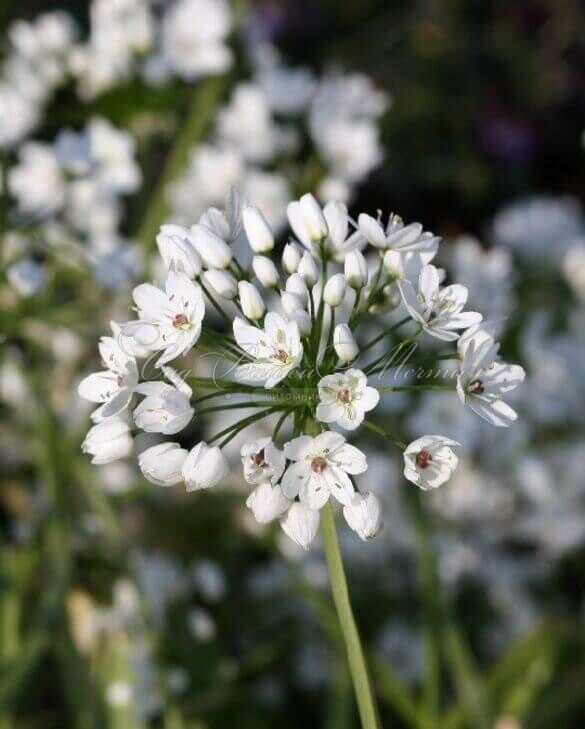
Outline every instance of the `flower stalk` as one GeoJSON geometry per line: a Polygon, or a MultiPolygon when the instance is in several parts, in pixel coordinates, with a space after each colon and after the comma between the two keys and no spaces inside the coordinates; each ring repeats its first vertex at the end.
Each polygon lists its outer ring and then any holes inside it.
{"type": "Polygon", "coordinates": [[[329,576],[332,593],[344,641],[362,729],[377,729],[381,727],[378,711],[366,663],[363,649],[350,601],[348,587],[336,530],[335,519],[331,504],[328,503],[321,511],[320,530],[329,576]]]}

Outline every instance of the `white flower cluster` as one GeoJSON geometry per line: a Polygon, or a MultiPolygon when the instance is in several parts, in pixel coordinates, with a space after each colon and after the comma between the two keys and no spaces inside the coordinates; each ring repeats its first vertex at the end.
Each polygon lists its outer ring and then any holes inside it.
{"type": "Polygon", "coordinates": [[[386,94],[374,88],[368,77],[358,74],[329,73],[318,79],[306,68],[290,68],[283,66],[272,50],[261,58],[252,80],[239,83],[235,88],[227,105],[219,110],[211,142],[194,148],[185,175],[171,187],[170,196],[173,219],[190,226],[210,206],[220,205],[231,187],[238,187],[246,199],[253,200],[261,209],[275,231],[279,233],[286,221],[286,208],[290,195],[290,182],[308,172],[297,165],[298,152],[306,136],[315,150],[311,165],[320,181],[317,190],[319,198],[349,201],[355,188],[382,160],[378,123],[388,104],[386,94]],[[283,159],[287,161],[288,175],[278,171],[283,159]]]}
{"type": "MultiPolygon", "coordinates": [[[[43,225],[42,234],[46,243],[75,247],[88,262],[97,281],[107,287],[114,287],[134,277],[140,269],[140,260],[128,242],[119,237],[118,229],[122,216],[122,197],[137,191],[143,177],[135,159],[135,143],[130,133],[118,129],[103,117],[93,117],[82,132],[62,130],[53,144],[33,141],[25,142],[18,151],[16,164],[10,168],[7,177],[8,188],[17,205],[17,211],[28,223],[37,222],[43,225]],[[86,244],[82,249],[75,243],[81,236],[86,244]]],[[[31,275],[22,277],[25,284],[16,287],[22,295],[35,292],[37,287],[30,285],[32,279],[31,275]]],[[[33,265],[32,259],[25,258],[16,262],[12,271],[12,281],[25,265],[33,265]]]]}
{"type": "Polygon", "coordinates": [[[187,81],[224,72],[232,65],[232,53],[226,42],[232,27],[232,16],[226,0],[176,0],[155,11],[154,4],[144,0],[93,0],[89,6],[89,34],[83,40],[74,19],[64,11],[46,12],[31,22],[19,20],[9,26],[7,55],[0,74],[0,148],[8,148],[27,137],[41,119],[45,108],[56,91],[70,81],[75,81],[81,99],[92,99],[140,75],[146,83],[158,84],[174,76],[187,81]]]}
{"type": "MultiPolygon", "coordinates": [[[[441,272],[431,263],[440,241],[418,223],[406,224],[395,214],[385,223],[362,212],[355,223],[342,202],[329,202],[323,209],[310,193],[288,204],[288,219],[297,240],[286,243],[281,256],[282,273],[268,254],[275,248],[275,236],[259,207],[241,205],[237,194],[231,191],[224,210],[209,208],[189,230],[173,224],[162,227],[156,243],[168,270],[160,287],[145,282],[133,290],[138,320],[123,326],[112,324],[114,337],[103,337],[99,347],[105,369],[84,379],[79,388],[80,396],[99,404],[83,447],[98,465],[126,456],[132,449],[131,427],[126,412],[136,394],[144,397],[133,413],[134,426],[152,433],[175,434],[185,429],[196,413],[255,410],[189,450],[177,442],[163,442],[140,453],[139,465],[146,478],[165,487],[184,482],[188,491],[210,488],[227,478],[229,467],[222,448],[249,425],[269,416],[279,417],[271,436],[244,444],[241,454],[245,480],[255,487],[246,503],[261,524],[279,519],[285,533],[305,549],[316,535],[320,511],[332,497],[342,505],[346,522],[363,540],[373,538],[381,527],[381,507],[376,495],[360,492],[354,479],[369,468],[365,455],[331,427],[354,432],[361,424],[395,443],[404,453],[404,476],[425,491],[444,484],[457,465],[456,441],[440,435],[423,436],[406,446],[365,417],[378,405],[381,394],[410,387],[372,387],[371,377],[386,368],[389,352],[358,367],[358,360],[400,326],[409,323],[416,328],[400,345],[404,346],[424,332],[434,340],[457,341],[455,383],[448,386],[475,413],[495,426],[508,426],[517,416],[503,396],[524,381],[523,368],[499,361],[497,343],[481,325],[481,314],[465,310],[468,290],[460,284],[443,285],[441,272]],[[227,364],[227,378],[196,378],[188,368],[181,376],[167,364],[198,347],[215,357],[215,367],[227,364]],[[248,270],[238,261],[231,242],[242,227],[254,257],[248,270]],[[408,317],[388,331],[384,313],[396,307],[396,293],[408,317]],[[137,359],[148,359],[162,379],[141,381],[137,359]],[[224,319],[233,333],[202,325],[210,310],[224,319]],[[288,417],[294,419],[293,437],[278,448],[278,434],[288,417]],[[230,395],[223,405],[196,410],[193,404],[230,395]],[[363,332],[375,325],[383,329],[371,342],[362,342],[363,332]],[[193,402],[193,389],[209,392],[193,402]],[[231,400],[234,395],[245,395],[244,402],[231,400]]],[[[412,387],[433,389],[426,381],[412,387]]]]}

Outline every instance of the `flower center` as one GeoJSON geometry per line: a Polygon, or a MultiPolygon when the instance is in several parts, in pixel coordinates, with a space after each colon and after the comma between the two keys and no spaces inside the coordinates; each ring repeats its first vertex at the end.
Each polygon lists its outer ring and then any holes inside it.
{"type": "Polygon", "coordinates": [[[416,459],[417,466],[421,469],[426,469],[429,465],[432,460],[433,460],[432,455],[428,451],[422,450],[417,454],[416,459]]]}
{"type": "Polygon", "coordinates": [[[324,457],[319,456],[314,458],[311,463],[311,468],[313,472],[319,474],[323,472],[327,466],[327,462],[324,457]]]}
{"type": "Polygon", "coordinates": [[[254,463],[257,467],[263,467],[267,465],[265,459],[265,453],[264,449],[262,449],[251,457],[254,463]]]}
{"type": "Polygon", "coordinates": [[[484,388],[483,384],[480,379],[475,379],[469,384],[468,389],[469,392],[475,394],[484,394],[484,388]]]}
{"type": "Polygon", "coordinates": [[[351,403],[352,398],[352,394],[350,389],[344,387],[339,390],[337,396],[339,401],[345,404],[351,403]]]}
{"type": "Polygon", "coordinates": [[[189,324],[189,320],[187,316],[183,313],[179,313],[174,316],[172,323],[174,327],[178,329],[182,329],[186,328],[189,324]]]}
{"type": "Polygon", "coordinates": [[[119,374],[116,381],[118,387],[121,388],[125,386],[125,382],[122,376],[120,375],[119,374]]]}
{"type": "Polygon", "coordinates": [[[281,349],[278,349],[274,354],[274,359],[275,359],[285,364],[288,360],[288,354],[285,350],[281,349]]]}

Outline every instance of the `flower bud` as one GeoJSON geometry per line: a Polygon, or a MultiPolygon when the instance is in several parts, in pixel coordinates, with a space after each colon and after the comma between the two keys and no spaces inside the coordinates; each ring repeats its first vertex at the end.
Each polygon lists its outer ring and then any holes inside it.
{"type": "Polygon", "coordinates": [[[288,204],[287,213],[290,224],[296,236],[306,247],[310,248],[315,244],[326,238],[328,234],[328,228],[326,220],[322,210],[317,201],[312,194],[308,193],[301,197],[299,201],[294,201],[288,204]]]}
{"type": "Polygon", "coordinates": [[[233,300],[236,296],[238,292],[238,286],[237,281],[233,275],[227,271],[216,269],[208,269],[203,275],[204,284],[209,286],[221,297],[228,300],[233,300]]]}
{"type": "Polygon", "coordinates": [[[298,244],[292,242],[286,244],[282,255],[282,265],[284,270],[287,274],[291,274],[297,271],[302,255],[302,251],[298,244]]]}
{"type": "Polygon", "coordinates": [[[316,535],[318,529],[320,516],[319,511],[310,509],[306,507],[299,502],[294,502],[284,517],[281,521],[281,525],[283,530],[287,536],[306,550],[316,535]]]}
{"type": "Polygon", "coordinates": [[[302,277],[297,273],[290,275],[286,282],[286,291],[296,295],[301,299],[304,307],[308,299],[308,289],[306,284],[302,277]]]}
{"type": "Polygon", "coordinates": [[[347,324],[340,324],[335,327],[333,338],[333,342],[335,351],[340,360],[344,362],[350,362],[356,358],[359,353],[359,349],[352,332],[347,324]]]}
{"type": "Polygon", "coordinates": [[[273,261],[269,257],[258,255],[253,257],[252,266],[255,275],[264,288],[273,288],[277,286],[279,279],[279,273],[273,261]]]}
{"type": "Polygon", "coordinates": [[[304,310],[303,302],[299,296],[290,292],[284,291],[281,294],[281,303],[283,310],[287,316],[291,316],[295,314],[295,312],[304,310]]]}
{"type": "Polygon", "coordinates": [[[387,250],[384,255],[383,261],[385,269],[389,275],[397,279],[402,278],[404,269],[404,261],[403,263],[404,254],[402,254],[398,251],[392,250],[387,250]]]}
{"type": "Polygon", "coordinates": [[[319,267],[315,258],[308,250],[302,257],[298,266],[298,273],[304,280],[308,287],[314,286],[319,279],[319,267]]]}
{"type": "Polygon", "coordinates": [[[306,310],[302,309],[297,309],[297,310],[289,314],[290,318],[294,320],[298,324],[299,332],[302,337],[309,335],[312,329],[312,321],[310,316],[306,310]]]}
{"type": "Polygon", "coordinates": [[[142,391],[147,395],[134,410],[134,420],[137,426],[147,432],[159,432],[167,435],[174,434],[184,429],[192,419],[194,411],[190,404],[191,391],[186,392],[172,385],[156,382],[146,382],[137,387],[138,392],[142,391]]]}
{"type": "Polygon", "coordinates": [[[265,311],[265,304],[260,294],[254,285],[246,281],[240,281],[238,284],[238,291],[242,312],[247,318],[253,321],[261,319],[265,311]]]}
{"type": "Polygon", "coordinates": [[[207,268],[212,268],[223,269],[228,266],[232,258],[232,251],[227,243],[207,227],[201,224],[194,224],[190,230],[193,244],[207,268]]]}
{"type": "Polygon", "coordinates": [[[212,487],[227,476],[229,472],[229,464],[219,448],[215,446],[209,446],[204,442],[200,442],[190,451],[185,460],[182,469],[182,476],[188,492],[212,487]]]}
{"type": "Polygon", "coordinates": [[[246,206],[242,213],[242,221],[250,247],[256,253],[265,253],[272,250],[274,246],[274,237],[269,225],[260,210],[253,206],[246,206]]]}
{"type": "Polygon", "coordinates": [[[340,273],[336,273],[327,282],[325,286],[323,295],[325,303],[329,305],[330,307],[335,308],[343,302],[346,291],[346,281],[344,275],[340,273]]]}
{"type": "Polygon", "coordinates": [[[190,238],[189,231],[181,226],[170,224],[161,226],[159,233],[156,238],[156,242],[161,256],[167,269],[173,269],[177,271],[183,272],[190,278],[194,278],[200,274],[202,267],[202,261],[200,256],[194,247],[190,238]]]}
{"type": "Polygon", "coordinates": [[[124,420],[112,417],[93,426],[87,434],[82,444],[82,452],[92,455],[92,463],[99,465],[109,463],[128,456],[132,449],[133,443],[128,425],[124,420]]]}
{"type": "Polygon", "coordinates": [[[376,536],[382,527],[382,513],[380,501],[371,491],[364,496],[358,493],[355,493],[350,503],[343,508],[343,513],[346,520],[351,529],[356,532],[361,539],[365,541],[372,539],[376,536]]]}
{"type": "Polygon", "coordinates": [[[172,443],[166,442],[151,447],[142,452],[138,457],[138,464],[145,478],[155,484],[162,486],[171,486],[177,484],[182,481],[182,468],[188,453],[185,449],[182,449],[178,443],[172,443]]]}
{"type": "Polygon", "coordinates": [[[368,272],[367,263],[361,251],[356,249],[348,253],[345,258],[344,271],[347,282],[350,287],[357,290],[363,288],[367,282],[368,276],[368,272]]]}
{"type": "Polygon", "coordinates": [[[291,501],[285,497],[279,485],[272,486],[270,482],[264,482],[257,486],[251,493],[246,501],[246,505],[252,512],[257,522],[261,524],[266,524],[280,517],[287,511],[291,504],[291,501]]]}
{"type": "Polygon", "coordinates": [[[231,240],[232,233],[229,222],[224,212],[215,207],[210,207],[200,216],[198,223],[204,226],[226,242],[231,240]]]}

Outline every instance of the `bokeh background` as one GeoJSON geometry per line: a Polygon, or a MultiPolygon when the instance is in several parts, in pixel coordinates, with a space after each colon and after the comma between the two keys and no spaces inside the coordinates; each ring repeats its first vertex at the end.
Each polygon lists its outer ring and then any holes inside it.
{"type": "MultiPolygon", "coordinates": [[[[2,166],[0,316],[0,450],[2,485],[0,496],[0,725],[3,729],[109,728],[114,729],[295,728],[353,729],[358,721],[319,546],[301,554],[275,529],[260,529],[246,512],[234,441],[232,478],[214,492],[195,495],[156,487],[142,479],[133,459],[92,467],[79,448],[89,425],[89,407],[75,393],[79,380],[98,365],[96,343],[111,321],[127,319],[131,287],[160,270],[153,238],[164,219],[192,224],[208,205],[221,205],[232,184],[263,209],[284,238],[285,202],[304,191],[346,199],[352,211],[395,211],[444,237],[440,260],[456,280],[470,287],[470,302],[497,324],[506,360],[522,362],[529,376],[514,401],[521,419],[504,433],[484,425],[443,392],[389,398],[379,420],[408,439],[436,431],[461,441],[461,464],[451,482],[414,503],[394,455],[368,442],[368,486],[384,501],[385,532],[365,545],[341,529],[355,611],[367,646],[385,727],[512,729],[580,728],[585,724],[585,221],[584,217],[585,9],[577,0],[395,3],[379,1],[259,2],[99,0],[89,3],[7,0],[1,6],[0,147],[2,166]]],[[[223,421],[196,420],[181,437],[192,444],[223,421]]],[[[153,441],[136,441],[137,453],[153,441]]]]}

